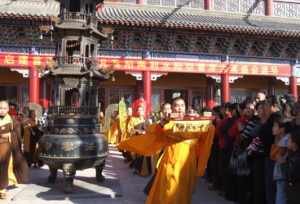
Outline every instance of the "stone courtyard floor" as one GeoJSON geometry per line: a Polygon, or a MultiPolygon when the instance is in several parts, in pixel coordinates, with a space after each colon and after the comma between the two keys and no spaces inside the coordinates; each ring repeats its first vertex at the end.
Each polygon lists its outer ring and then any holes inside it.
{"type": "MultiPolygon", "coordinates": [[[[78,171],[76,174],[76,178],[74,181],[74,192],[71,194],[64,194],[62,187],[62,173],[59,174],[56,184],[52,185],[47,184],[48,169],[45,165],[42,169],[31,169],[31,183],[26,185],[19,185],[18,188],[13,189],[9,189],[9,200],[0,200],[0,204],[47,204],[94,204],[98,203],[109,204],[143,204],[146,198],[143,192],[145,186],[149,179],[137,176],[132,171],[124,161],[122,155],[116,150],[114,146],[110,146],[110,150],[109,155],[106,161],[106,166],[104,172],[106,178],[105,182],[100,185],[95,180],[95,173],[94,169],[89,169],[82,171],[78,171]]],[[[231,204],[231,202],[227,202],[214,191],[208,191],[205,181],[199,180],[196,191],[193,195],[193,200],[192,204],[231,204]]]]}

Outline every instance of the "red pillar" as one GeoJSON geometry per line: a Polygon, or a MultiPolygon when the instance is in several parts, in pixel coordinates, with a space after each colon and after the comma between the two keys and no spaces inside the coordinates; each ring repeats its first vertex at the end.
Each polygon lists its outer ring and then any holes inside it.
{"type": "Polygon", "coordinates": [[[152,95],[151,78],[151,72],[149,71],[144,71],[143,75],[144,91],[144,97],[146,105],[146,117],[148,117],[150,115],[152,106],[152,95]]]}
{"type": "Polygon", "coordinates": [[[273,14],[273,0],[265,0],[265,15],[268,16],[272,16],[273,14]]]}
{"type": "Polygon", "coordinates": [[[215,107],[214,92],[214,80],[210,78],[208,78],[207,81],[207,85],[206,100],[206,104],[207,108],[212,109],[213,109],[214,105],[215,107]]]}
{"type": "Polygon", "coordinates": [[[298,100],[298,91],[297,82],[297,78],[293,76],[291,76],[290,79],[290,91],[292,95],[295,99],[297,102],[298,100]]]}
{"type": "Polygon", "coordinates": [[[41,95],[42,95],[40,100],[40,104],[46,109],[48,109],[49,105],[50,97],[50,89],[49,91],[50,86],[48,85],[47,87],[47,81],[48,80],[44,79],[42,80],[41,81],[41,95]]]}
{"type": "Polygon", "coordinates": [[[144,0],[136,0],[136,4],[144,4],[144,0]]]}
{"type": "Polygon", "coordinates": [[[34,66],[33,66],[29,68],[29,102],[39,104],[39,100],[40,98],[39,93],[40,95],[39,78],[39,74],[37,70],[34,66]]]}
{"type": "Polygon", "coordinates": [[[230,102],[230,91],[229,78],[229,74],[227,73],[225,73],[221,75],[221,87],[222,103],[225,103],[230,102]]]}
{"type": "Polygon", "coordinates": [[[212,6],[213,1],[212,3],[212,1],[214,0],[204,0],[204,9],[207,10],[211,10],[212,6]]]}

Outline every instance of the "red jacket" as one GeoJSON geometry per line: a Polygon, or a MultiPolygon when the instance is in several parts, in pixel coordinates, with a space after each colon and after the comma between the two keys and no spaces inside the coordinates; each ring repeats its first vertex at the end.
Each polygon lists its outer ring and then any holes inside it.
{"type": "Polygon", "coordinates": [[[229,129],[228,134],[233,140],[235,142],[239,141],[240,137],[239,138],[240,134],[239,125],[245,126],[248,120],[244,117],[239,117],[234,123],[232,127],[229,129]]]}

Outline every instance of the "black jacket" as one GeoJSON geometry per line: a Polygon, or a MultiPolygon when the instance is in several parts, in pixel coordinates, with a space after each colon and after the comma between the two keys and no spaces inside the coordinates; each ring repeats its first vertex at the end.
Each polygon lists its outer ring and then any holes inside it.
{"type": "Polygon", "coordinates": [[[287,195],[288,203],[300,203],[300,150],[298,150],[298,151],[289,155],[288,162],[288,180],[287,195]]]}

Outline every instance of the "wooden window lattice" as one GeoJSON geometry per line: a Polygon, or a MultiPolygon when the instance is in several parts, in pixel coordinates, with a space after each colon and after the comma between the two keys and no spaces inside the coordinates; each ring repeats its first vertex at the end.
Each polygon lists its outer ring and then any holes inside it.
{"type": "Polygon", "coordinates": [[[191,5],[192,8],[199,8],[204,9],[204,0],[192,0],[190,5],[191,5]]]}
{"type": "Polygon", "coordinates": [[[290,42],[292,43],[288,43],[288,45],[286,51],[285,50],[286,57],[291,58],[297,58],[297,57],[300,52],[300,44],[295,42],[290,42]]]}
{"type": "Polygon", "coordinates": [[[282,43],[278,42],[272,42],[269,49],[269,56],[272,57],[280,57],[282,50],[284,47],[282,43]]]}
{"type": "Polygon", "coordinates": [[[164,50],[163,42],[163,38],[164,38],[161,34],[157,34],[156,36],[155,34],[155,38],[153,44],[153,48],[154,50],[158,50],[160,51],[164,50]]]}
{"type": "Polygon", "coordinates": [[[147,0],[147,4],[152,5],[161,5],[161,0],[147,0]]]}
{"type": "MultiPolygon", "coordinates": [[[[245,38],[236,36],[236,38],[221,36],[213,36],[200,34],[184,33],[176,33],[161,31],[154,32],[150,34],[144,31],[135,31],[119,30],[114,32],[114,49],[147,49],[157,51],[173,51],[194,52],[210,54],[224,54],[256,57],[258,56],[280,58],[294,58],[298,56],[300,49],[300,43],[279,40],[275,42],[265,39],[245,38]]],[[[101,47],[110,49],[112,47],[107,44],[103,43],[101,47]]]]}
{"type": "Polygon", "coordinates": [[[176,50],[181,51],[189,51],[189,39],[186,38],[186,36],[178,35],[176,39],[176,50]]]}
{"type": "Polygon", "coordinates": [[[175,0],[161,0],[161,4],[162,6],[173,7],[175,6],[175,0]]]}
{"type": "Polygon", "coordinates": [[[124,3],[129,3],[136,4],[136,0],[123,0],[124,3]]]}
{"type": "Polygon", "coordinates": [[[234,44],[233,49],[233,54],[240,55],[244,55],[246,52],[249,44],[247,40],[245,39],[237,39],[234,44]]]}
{"type": "Polygon", "coordinates": [[[255,41],[252,45],[251,49],[252,53],[251,51],[252,56],[263,56],[264,54],[265,49],[266,47],[266,43],[265,43],[261,41],[255,41]]]}
{"type": "Polygon", "coordinates": [[[216,46],[216,52],[219,53],[223,54],[227,54],[228,50],[230,44],[229,39],[221,37],[220,37],[216,39],[215,48],[216,46]]]}
{"type": "Polygon", "coordinates": [[[300,17],[300,1],[299,3],[293,2],[284,2],[280,1],[276,2],[276,0],[273,4],[274,11],[273,11],[275,16],[288,17],[300,17]]]}
{"type": "Polygon", "coordinates": [[[264,15],[264,1],[260,0],[214,0],[213,3],[213,9],[216,10],[228,12],[245,13],[247,13],[259,15],[264,15]]]}
{"type": "Polygon", "coordinates": [[[204,0],[146,0],[146,3],[150,5],[157,5],[169,7],[179,7],[194,8],[198,8],[203,9],[204,7],[204,0]]]}
{"type": "Polygon", "coordinates": [[[195,51],[204,53],[207,52],[208,52],[209,48],[209,39],[206,37],[201,37],[203,36],[199,37],[198,37],[196,41],[195,51]]]}

